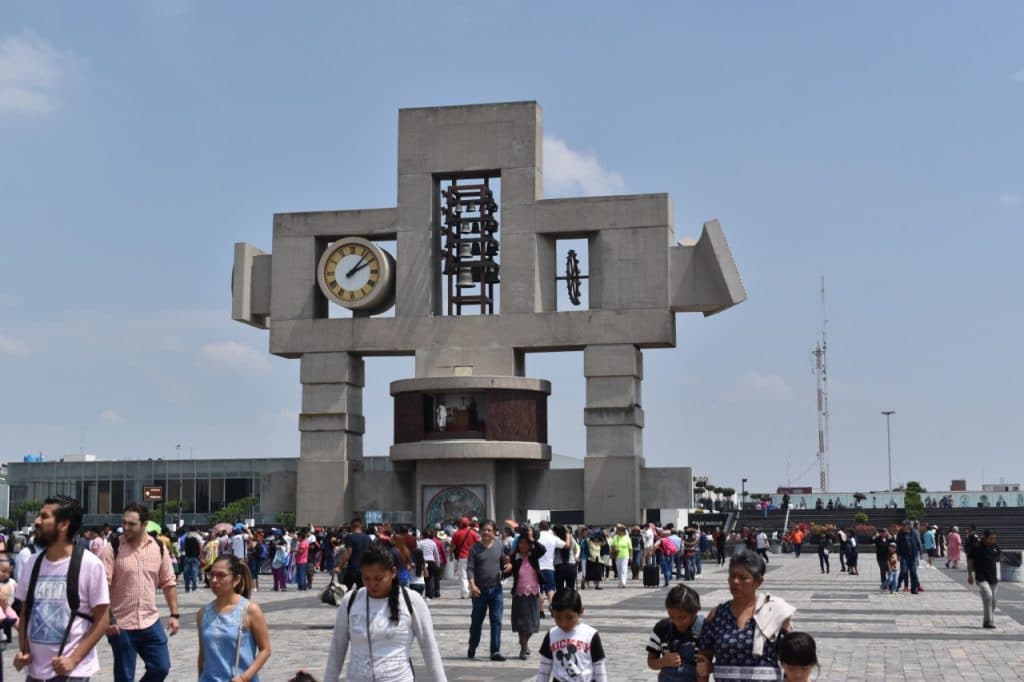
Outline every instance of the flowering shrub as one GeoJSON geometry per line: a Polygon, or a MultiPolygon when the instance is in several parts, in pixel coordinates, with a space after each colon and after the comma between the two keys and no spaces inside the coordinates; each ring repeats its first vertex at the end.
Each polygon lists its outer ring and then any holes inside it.
{"type": "Polygon", "coordinates": [[[865,523],[857,523],[854,527],[854,532],[857,537],[870,537],[874,535],[876,531],[876,525],[865,523]]]}
{"type": "Polygon", "coordinates": [[[833,524],[823,524],[811,523],[809,526],[809,532],[813,535],[836,534],[836,526],[833,524]]]}

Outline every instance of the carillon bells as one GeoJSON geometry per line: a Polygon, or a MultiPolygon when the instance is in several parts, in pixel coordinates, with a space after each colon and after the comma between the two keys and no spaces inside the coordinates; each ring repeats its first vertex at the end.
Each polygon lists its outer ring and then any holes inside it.
{"type": "Polygon", "coordinates": [[[464,241],[459,244],[459,257],[463,258],[467,258],[478,254],[478,242],[472,242],[464,241]]]}
{"type": "Polygon", "coordinates": [[[468,267],[461,267],[459,271],[457,283],[457,288],[470,288],[474,286],[472,271],[472,269],[468,267]]]}

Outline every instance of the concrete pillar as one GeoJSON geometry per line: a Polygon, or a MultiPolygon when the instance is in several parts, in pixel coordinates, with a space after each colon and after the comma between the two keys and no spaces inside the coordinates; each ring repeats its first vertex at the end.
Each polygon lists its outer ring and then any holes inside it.
{"type": "Polygon", "coordinates": [[[362,395],[364,383],[364,360],[359,356],[344,352],[304,354],[301,359],[302,411],[299,418],[300,444],[297,490],[297,524],[339,525],[352,517],[352,492],[353,472],[362,466],[362,444],[365,428],[362,406],[362,395]]]}
{"type": "Polygon", "coordinates": [[[587,384],[587,399],[584,417],[587,441],[586,461],[584,466],[585,516],[587,524],[633,523],[641,520],[640,471],[644,464],[642,449],[643,412],[640,406],[640,384],[643,377],[642,354],[636,346],[630,344],[588,345],[584,351],[584,372],[587,384]]]}

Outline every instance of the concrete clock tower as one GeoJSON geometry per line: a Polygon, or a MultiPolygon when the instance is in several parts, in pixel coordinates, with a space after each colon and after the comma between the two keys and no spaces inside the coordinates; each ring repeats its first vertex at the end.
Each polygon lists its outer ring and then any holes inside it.
{"type": "Polygon", "coordinates": [[[696,245],[675,244],[670,197],[657,194],[543,200],[542,195],[542,114],[535,101],[498,104],[409,109],[399,111],[398,198],[395,208],[275,214],[272,256],[246,244],[235,244],[233,319],[270,330],[270,353],[300,360],[302,389],[297,517],[300,523],[337,524],[369,509],[401,510],[423,525],[472,511],[491,518],[524,518],[527,509],[580,510],[589,523],[641,520],[644,509],[692,506],[690,468],[646,468],[642,448],[642,349],[675,347],[675,312],[716,313],[745,300],[745,292],[718,221],[706,222],[696,245]],[[527,352],[583,351],[586,382],[586,458],[583,470],[550,470],[551,449],[547,442],[549,381],[523,376],[527,352]],[[415,377],[392,383],[394,430],[389,471],[364,471],[362,450],[364,357],[379,355],[415,355],[415,377]],[[559,240],[586,240],[585,274],[575,251],[558,263],[559,240]],[[581,287],[587,289],[589,310],[558,310],[559,287],[577,304],[581,287]],[[331,316],[330,306],[351,311],[348,317],[331,316]]]}

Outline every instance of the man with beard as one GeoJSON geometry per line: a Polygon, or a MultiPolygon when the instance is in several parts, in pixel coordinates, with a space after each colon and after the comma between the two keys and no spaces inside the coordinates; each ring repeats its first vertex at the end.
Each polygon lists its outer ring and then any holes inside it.
{"type": "Polygon", "coordinates": [[[101,561],[90,552],[79,549],[80,561],[75,595],[68,595],[68,582],[75,550],[73,540],[81,525],[84,511],[78,501],[62,495],[46,498],[34,522],[35,542],[46,550],[34,554],[24,564],[24,579],[17,584],[16,595],[23,603],[19,630],[19,651],[13,661],[15,669],[19,671],[28,666],[28,678],[41,680],[60,679],[87,679],[100,671],[95,647],[106,628],[109,604],[108,588],[101,561]],[[76,595],[78,603],[75,612],[71,611],[76,595]]]}
{"type": "Polygon", "coordinates": [[[139,682],[161,682],[169,675],[170,663],[166,634],[161,624],[155,601],[156,588],[162,589],[170,611],[168,628],[172,636],[179,630],[176,590],[176,579],[168,552],[162,550],[160,542],[145,532],[149,511],[144,505],[132,502],[125,507],[122,518],[123,534],[117,544],[109,543],[104,549],[102,558],[110,590],[112,619],[107,634],[114,658],[114,677],[116,682],[133,682],[135,678],[136,657],[141,656],[147,670],[139,682]]]}

